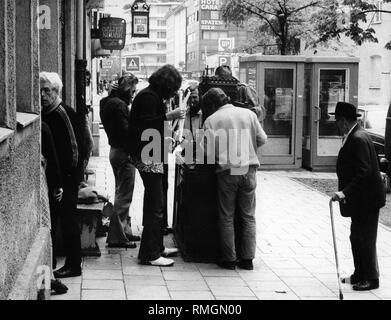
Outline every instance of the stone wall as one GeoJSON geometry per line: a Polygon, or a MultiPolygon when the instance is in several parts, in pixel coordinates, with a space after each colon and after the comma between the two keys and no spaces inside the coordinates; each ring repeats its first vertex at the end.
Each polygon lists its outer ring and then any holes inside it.
{"type": "Polygon", "coordinates": [[[50,267],[51,261],[49,229],[41,225],[40,174],[40,116],[39,83],[39,41],[37,20],[38,0],[0,0],[0,69],[0,206],[0,299],[37,299],[38,288],[37,283],[38,276],[37,268],[42,265],[46,265],[50,267]]]}

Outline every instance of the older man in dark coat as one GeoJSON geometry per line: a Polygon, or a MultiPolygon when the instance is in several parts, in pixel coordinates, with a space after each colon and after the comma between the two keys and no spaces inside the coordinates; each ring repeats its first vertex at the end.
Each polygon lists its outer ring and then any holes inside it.
{"type": "Polygon", "coordinates": [[[356,113],[356,109],[354,105],[340,101],[336,107],[335,115],[338,128],[345,135],[342,147],[338,155],[337,168],[337,173],[339,181],[339,191],[332,196],[333,201],[339,201],[341,214],[345,217],[351,217],[351,233],[350,238],[354,262],[355,272],[348,278],[341,280],[345,283],[351,283],[356,291],[372,290],[379,287],[379,274],[376,247],[379,211],[385,204],[385,189],[381,179],[378,161],[375,149],[371,139],[367,132],[358,124],[357,119],[360,115],[356,113]]]}

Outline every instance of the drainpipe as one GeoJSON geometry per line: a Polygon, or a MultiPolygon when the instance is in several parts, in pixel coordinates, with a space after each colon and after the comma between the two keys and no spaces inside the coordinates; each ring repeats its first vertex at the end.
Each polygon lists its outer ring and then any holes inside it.
{"type": "Polygon", "coordinates": [[[75,65],[76,99],[76,109],[79,121],[79,130],[81,141],[85,141],[85,136],[86,114],[86,69],[87,65],[85,49],[85,16],[86,18],[85,11],[86,5],[85,0],[76,0],[76,56],[75,65]]]}

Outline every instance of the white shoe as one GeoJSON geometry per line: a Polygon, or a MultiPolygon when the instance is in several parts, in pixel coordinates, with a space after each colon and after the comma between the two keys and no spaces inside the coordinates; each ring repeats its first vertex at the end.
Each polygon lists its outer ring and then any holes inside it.
{"type": "Polygon", "coordinates": [[[177,254],[181,251],[177,248],[164,248],[166,249],[162,252],[161,256],[164,257],[173,257],[177,256],[177,254]]]}
{"type": "Polygon", "coordinates": [[[141,263],[141,264],[154,266],[163,267],[171,267],[174,265],[175,261],[171,259],[163,258],[165,257],[161,257],[157,259],[152,261],[142,262],[141,263]]]}

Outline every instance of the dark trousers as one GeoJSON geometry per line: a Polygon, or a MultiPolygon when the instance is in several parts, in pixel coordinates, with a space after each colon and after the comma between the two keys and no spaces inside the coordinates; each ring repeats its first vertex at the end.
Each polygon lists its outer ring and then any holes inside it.
{"type": "Polygon", "coordinates": [[[360,280],[373,280],[379,278],[379,273],[376,246],[377,235],[379,215],[379,208],[372,211],[372,212],[364,211],[366,212],[357,212],[352,216],[351,231],[350,238],[355,270],[354,275],[360,280]]]}
{"type": "Polygon", "coordinates": [[[64,179],[63,191],[64,190],[62,201],[53,204],[53,199],[51,200],[51,204],[54,208],[52,218],[52,234],[54,237],[56,230],[55,232],[56,221],[59,216],[61,220],[61,228],[66,259],[65,266],[74,269],[79,269],[81,266],[81,251],[80,228],[77,218],[76,212],[78,192],[78,183],[70,177],[64,179]]]}
{"type": "Polygon", "coordinates": [[[164,250],[163,239],[163,223],[164,201],[163,182],[164,178],[164,174],[139,172],[141,176],[145,189],[144,193],[143,212],[143,230],[139,253],[139,259],[142,261],[152,261],[158,259],[164,250]]]}
{"type": "Polygon", "coordinates": [[[168,191],[168,168],[169,170],[168,164],[164,164],[163,186],[163,227],[168,227],[168,201],[167,197],[168,191]]]}

